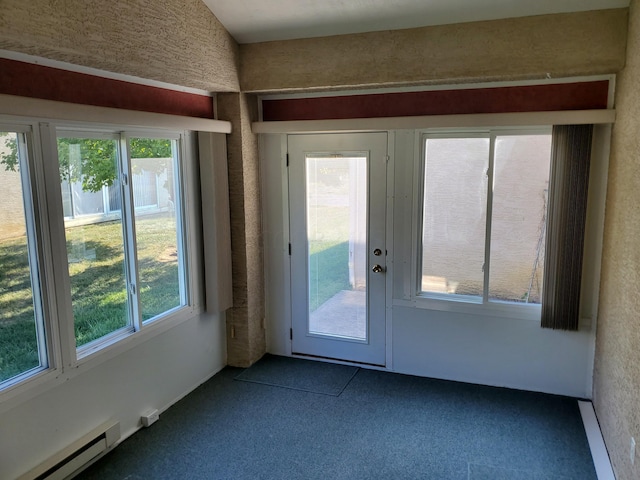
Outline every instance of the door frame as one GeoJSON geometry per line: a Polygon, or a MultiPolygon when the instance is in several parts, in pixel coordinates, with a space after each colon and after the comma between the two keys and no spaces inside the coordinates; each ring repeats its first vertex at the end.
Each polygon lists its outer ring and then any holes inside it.
{"type": "MultiPolygon", "coordinates": [[[[390,370],[392,366],[391,310],[393,262],[393,235],[392,228],[394,171],[393,164],[394,132],[383,131],[374,133],[384,133],[386,137],[386,155],[383,163],[386,169],[382,181],[386,190],[386,196],[382,201],[385,217],[381,223],[381,235],[387,251],[386,262],[386,273],[383,280],[383,287],[385,291],[382,316],[384,324],[380,327],[382,332],[382,358],[371,365],[367,360],[360,363],[356,360],[340,360],[327,356],[292,352],[293,317],[291,289],[292,285],[292,258],[289,254],[288,242],[291,235],[289,220],[290,213],[289,204],[289,173],[287,167],[287,154],[289,135],[263,135],[261,145],[265,150],[264,160],[269,162],[268,157],[273,160],[279,143],[282,169],[280,177],[281,183],[280,192],[275,184],[278,179],[273,171],[267,174],[270,178],[264,179],[265,196],[269,197],[273,193],[281,193],[282,222],[282,236],[286,246],[286,254],[283,259],[285,263],[281,278],[285,281],[285,291],[280,291],[276,302],[286,300],[286,328],[279,322],[279,334],[270,335],[268,330],[267,337],[268,351],[293,356],[324,359],[339,363],[366,365],[371,368],[390,370]],[[286,351],[282,352],[283,343],[282,339],[273,338],[286,333],[286,351]]],[[[272,266],[269,255],[265,255],[266,278],[269,290],[273,283],[269,280],[272,266]]],[[[367,135],[362,132],[342,132],[333,134],[322,132],[317,132],[330,139],[329,135],[344,136],[350,134],[367,135]]],[[[267,210],[277,213],[275,205],[267,205],[267,210]]],[[[274,252],[266,244],[268,254],[274,252]]],[[[266,235],[266,243],[270,243],[268,239],[273,236],[266,235]]],[[[352,148],[347,150],[364,150],[361,148],[352,148]]],[[[327,151],[331,151],[333,147],[325,147],[327,151]]],[[[272,311],[275,305],[271,304],[269,310],[272,311]]],[[[272,299],[268,298],[266,302],[271,303],[272,299]]],[[[317,147],[310,150],[317,151],[317,147]]]]}
{"type": "MultiPolygon", "coordinates": [[[[265,302],[265,327],[267,351],[272,354],[292,357],[290,333],[292,327],[290,258],[288,253],[289,233],[289,202],[287,160],[287,135],[298,133],[294,131],[289,133],[259,133],[259,154],[262,203],[264,260],[265,302]]],[[[394,177],[394,160],[397,154],[396,145],[403,146],[395,140],[398,135],[403,136],[404,131],[376,130],[387,133],[387,211],[386,226],[387,264],[386,287],[386,324],[385,367],[365,366],[370,369],[393,371],[392,305],[393,277],[393,258],[394,188],[396,181],[394,177]]],[[[413,140],[410,145],[406,145],[404,154],[413,155],[413,140]]],[[[332,363],[358,365],[353,363],[331,360],[332,363]]],[[[318,131],[301,133],[334,133],[332,132],[318,131]]],[[[403,192],[402,195],[412,196],[412,192],[403,192]]],[[[403,285],[396,285],[396,289],[402,289],[403,285]]]]}

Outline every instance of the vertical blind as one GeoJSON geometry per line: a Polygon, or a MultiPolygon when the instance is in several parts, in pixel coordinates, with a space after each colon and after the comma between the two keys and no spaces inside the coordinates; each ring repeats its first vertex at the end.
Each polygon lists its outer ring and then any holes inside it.
{"type": "Polygon", "coordinates": [[[555,125],[553,129],[552,152],[549,194],[548,219],[542,301],[542,327],[565,330],[578,330],[583,252],[593,125],[555,125]]]}

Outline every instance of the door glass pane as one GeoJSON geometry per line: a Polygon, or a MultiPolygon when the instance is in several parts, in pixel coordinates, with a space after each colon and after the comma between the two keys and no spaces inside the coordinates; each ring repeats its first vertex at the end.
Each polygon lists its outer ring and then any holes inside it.
{"type": "Polygon", "coordinates": [[[44,340],[42,319],[38,289],[38,277],[33,226],[30,222],[32,215],[25,159],[19,158],[25,150],[20,148],[20,135],[12,132],[0,132],[0,190],[4,196],[0,205],[0,383],[30,371],[37,372],[46,366],[46,346],[44,340]]]}
{"type": "Polygon", "coordinates": [[[309,333],[360,339],[367,339],[366,282],[367,268],[367,157],[337,158],[321,158],[306,156],[307,224],[309,283],[309,333]]]}
{"type": "Polygon", "coordinates": [[[544,258],[545,232],[551,151],[551,134],[547,135],[521,135],[497,136],[495,143],[493,205],[492,211],[489,294],[489,300],[532,303],[540,303],[541,299],[544,258]]]}
{"type": "Polygon", "coordinates": [[[483,267],[485,254],[487,175],[490,143],[489,138],[441,138],[427,140],[426,145],[423,218],[421,291],[450,295],[461,295],[482,297],[484,281],[483,267]]]}
{"type": "Polygon", "coordinates": [[[120,212],[108,212],[104,205],[102,192],[117,180],[117,141],[113,139],[74,138],[58,138],[58,150],[62,188],[69,191],[72,214],[65,218],[65,230],[76,342],[79,347],[132,324],[129,313],[127,293],[122,220],[120,212]]]}
{"type": "Polygon", "coordinates": [[[179,203],[177,141],[168,139],[133,138],[129,141],[131,156],[132,182],[136,232],[136,243],[138,263],[140,307],[143,321],[149,320],[186,303],[184,275],[184,257],[182,245],[181,210],[179,203]]]}

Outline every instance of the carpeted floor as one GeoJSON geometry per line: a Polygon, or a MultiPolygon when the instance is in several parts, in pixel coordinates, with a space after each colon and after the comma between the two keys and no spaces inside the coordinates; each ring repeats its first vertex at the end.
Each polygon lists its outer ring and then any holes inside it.
{"type": "Polygon", "coordinates": [[[298,359],[294,361],[290,358],[266,354],[261,360],[235,377],[236,380],[244,381],[326,395],[339,396],[359,370],[357,367],[298,359]]]}
{"type": "Polygon", "coordinates": [[[261,383],[236,377],[249,377],[252,371],[228,367],[163,414],[157,423],[135,434],[77,478],[114,480],[207,479],[391,479],[476,480],[597,480],[576,399],[563,397],[435,380],[363,369],[353,371],[342,390],[338,392],[347,372],[332,365],[302,360],[268,356],[257,364],[261,383]],[[328,386],[332,393],[314,391],[328,386]],[[326,382],[336,374],[340,380],[326,382]],[[286,374],[279,375],[278,364],[286,374]],[[309,377],[302,381],[297,376],[309,377]]]}

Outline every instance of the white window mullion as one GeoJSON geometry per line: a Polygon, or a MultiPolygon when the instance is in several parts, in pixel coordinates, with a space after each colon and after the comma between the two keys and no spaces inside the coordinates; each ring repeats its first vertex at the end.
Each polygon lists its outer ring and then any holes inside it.
{"type": "Polygon", "coordinates": [[[495,161],[494,163],[496,134],[491,132],[489,154],[487,172],[487,196],[486,219],[485,255],[484,266],[483,303],[488,303],[489,293],[490,266],[491,238],[491,231],[493,203],[494,171],[495,161]]]}
{"type": "Polygon", "coordinates": [[[48,123],[40,123],[40,133],[43,162],[42,168],[44,179],[46,195],[46,203],[49,233],[49,242],[51,250],[51,259],[53,267],[49,280],[53,277],[54,281],[48,281],[47,292],[55,297],[56,317],[58,325],[57,334],[60,344],[61,359],[63,368],[74,365],[77,360],[73,309],[71,295],[71,287],[68,268],[64,216],[61,190],[60,173],[55,126],[48,123]]]}
{"type": "Polygon", "coordinates": [[[121,208],[123,223],[123,236],[125,240],[124,250],[126,267],[127,286],[129,302],[129,312],[134,330],[139,331],[142,326],[142,318],[140,313],[139,286],[139,281],[135,230],[134,197],[130,151],[128,143],[128,136],[122,135],[120,142],[120,148],[118,166],[122,196],[122,203],[121,208]]]}
{"type": "Polygon", "coordinates": [[[427,135],[416,135],[414,142],[414,179],[415,183],[414,190],[416,193],[413,197],[413,212],[420,212],[412,218],[412,234],[414,239],[412,257],[417,259],[411,263],[411,278],[413,281],[411,285],[410,297],[406,296],[407,291],[405,287],[405,298],[409,298],[413,300],[422,290],[423,250],[423,226],[424,218],[423,214],[425,206],[424,203],[425,173],[426,167],[425,163],[427,135]]]}
{"type": "Polygon", "coordinates": [[[36,181],[32,160],[32,156],[27,153],[27,133],[17,134],[17,141],[19,168],[22,173],[20,176],[22,184],[24,208],[26,224],[29,266],[33,296],[33,301],[36,329],[39,361],[42,367],[47,368],[50,363],[47,351],[47,344],[44,323],[43,301],[44,299],[41,284],[42,261],[41,246],[42,242],[38,240],[37,227],[39,215],[37,208],[38,203],[36,197],[38,189],[34,188],[36,181]]]}
{"type": "MultiPolygon", "coordinates": [[[[177,252],[189,252],[185,247],[186,230],[185,212],[187,201],[181,181],[186,176],[185,159],[185,144],[184,137],[182,134],[177,142],[172,142],[172,159],[175,173],[173,178],[175,197],[172,199],[174,212],[176,216],[177,232],[177,252]]],[[[190,299],[190,293],[188,289],[189,283],[186,278],[188,274],[186,265],[190,264],[187,258],[182,258],[179,262],[179,285],[181,298],[180,299],[182,305],[188,305],[192,303],[190,299]]]]}

